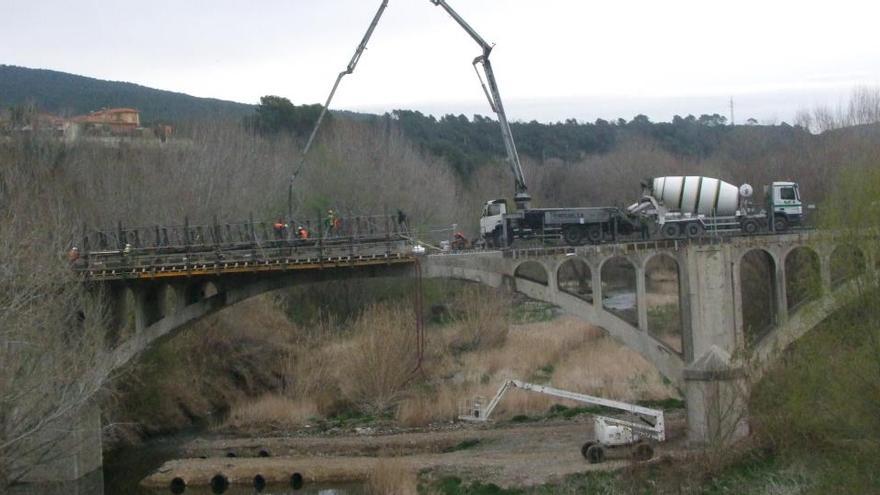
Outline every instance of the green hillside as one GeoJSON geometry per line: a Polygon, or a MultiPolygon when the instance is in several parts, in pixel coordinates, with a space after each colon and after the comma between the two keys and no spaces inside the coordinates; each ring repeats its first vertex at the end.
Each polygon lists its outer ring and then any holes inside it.
{"type": "Polygon", "coordinates": [[[81,114],[105,107],[133,107],[141,111],[142,123],[165,122],[178,123],[184,121],[223,117],[239,118],[252,113],[254,106],[216,99],[195,97],[186,94],[155,89],[127,82],[108,81],[45,69],[33,69],[8,65],[0,65],[0,107],[8,107],[33,101],[40,110],[58,114],[81,114]]]}

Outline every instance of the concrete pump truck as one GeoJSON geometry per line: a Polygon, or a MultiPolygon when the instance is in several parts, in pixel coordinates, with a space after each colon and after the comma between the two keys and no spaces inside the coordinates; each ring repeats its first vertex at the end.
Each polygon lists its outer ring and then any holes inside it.
{"type": "Polygon", "coordinates": [[[588,242],[597,243],[607,239],[613,239],[620,235],[630,235],[634,230],[635,224],[623,210],[615,207],[547,208],[530,208],[531,201],[521,163],[500,94],[490,59],[493,46],[487,42],[455,11],[443,0],[429,0],[436,6],[440,6],[453,18],[482,49],[482,53],[475,58],[472,63],[490,106],[498,119],[506,152],[506,159],[514,177],[514,202],[518,211],[514,212],[509,211],[506,199],[496,199],[486,202],[481,213],[480,232],[482,240],[490,247],[507,247],[516,239],[562,239],[569,244],[576,245],[588,242]]]}
{"type": "MultiPolygon", "coordinates": [[[[622,209],[611,207],[565,208],[530,208],[531,201],[520,160],[490,60],[493,46],[486,41],[444,0],[428,0],[434,5],[442,8],[453,18],[482,49],[482,53],[473,60],[472,64],[491,108],[496,115],[500,126],[508,164],[514,176],[514,202],[518,211],[514,212],[508,211],[507,199],[495,199],[487,202],[483,208],[480,223],[481,239],[490,247],[507,247],[516,239],[561,239],[572,245],[582,244],[588,241],[594,243],[632,233],[634,224],[622,209]]],[[[302,170],[319,128],[343,77],[353,73],[374,31],[388,4],[388,0],[383,0],[348,65],[338,76],[323,107],[320,115],[306,144],[297,168],[291,176],[288,191],[288,209],[292,210],[293,182],[302,170]]]]}

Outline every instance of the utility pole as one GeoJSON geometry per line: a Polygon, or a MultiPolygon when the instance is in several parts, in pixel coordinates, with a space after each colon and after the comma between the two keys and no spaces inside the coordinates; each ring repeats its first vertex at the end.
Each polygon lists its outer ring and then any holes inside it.
{"type": "Polygon", "coordinates": [[[735,124],[734,106],[734,102],[732,96],[730,98],[730,120],[731,126],[734,126],[735,124]]]}

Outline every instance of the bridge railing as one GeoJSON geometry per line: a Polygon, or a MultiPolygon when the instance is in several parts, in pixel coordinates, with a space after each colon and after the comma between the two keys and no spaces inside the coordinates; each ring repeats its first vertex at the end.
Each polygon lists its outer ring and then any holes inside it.
{"type": "Polygon", "coordinates": [[[278,225],[274,222],[254,221],[231,223],[216,222],[206,225],[190,225],[188,221],[181,225],[156,225],[148,227],[128,227],[118,223],[116,229],[85,231],[79,243],[72,243],[80,249],[73,264],[75,268],[88,270],[94,267],[144,267],[204,263],[302,258],[307,259],[346,255],[350,257],[366,251],[390,253],[400,251],[400,243],[410,237],[406,223],[392,215],[332,217],[323,220],[278,225]]]}

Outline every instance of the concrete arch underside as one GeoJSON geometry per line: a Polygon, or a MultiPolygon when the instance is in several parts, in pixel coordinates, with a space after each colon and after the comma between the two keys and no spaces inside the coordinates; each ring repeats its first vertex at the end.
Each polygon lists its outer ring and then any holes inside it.
{"type": "Polygon", "coordinates": [[[117,287],[110,290],[120,299],[134,299],[134,328],[124,341],[115,346],[109,353],[107,371],[111,372],[127,364],[152,345],[161,340],[172,337],[188,325],[228,307],[264,293],[296,285],[351,278],[397,277],[410,275],[412,269],[409,263],[403,264],[350,267],[329,267],[325,269],[300,273],[284,272],[270,276],[243,276],[220,278],[199,278],[182,285],[161,284],[117,287]]]}
{"type": "MultiPolygon", "coordinates": [[[[495,287],[504,285],[532,299],[555,305],[565,312],[605,329],[611,337],[639,353],[658,368],[659,372],[680,389],[683,385],[684,361],[678,353],[644,331],[602,307],[602,291],[601,270],[604,262],[615,257],[612,253],[585,257],[571,255],[559,258],[512,260],[503,256],[501,252],[467,255],[450,255],[439,257],[426,264],[424,272],[426,277],[449,278],[479,283],[495,287]],[[590,301],[566,289],[566,282],[559,279],[564,267],[575,263],[586,269],[584,274],[591,277],[590,301]],[[540,264],[547,275],[547,283],[531,280],[533,276],[523,277],[521,267],[540,264]]],[[[643,262],[629,260],[641,279],[643,262]]]]}

